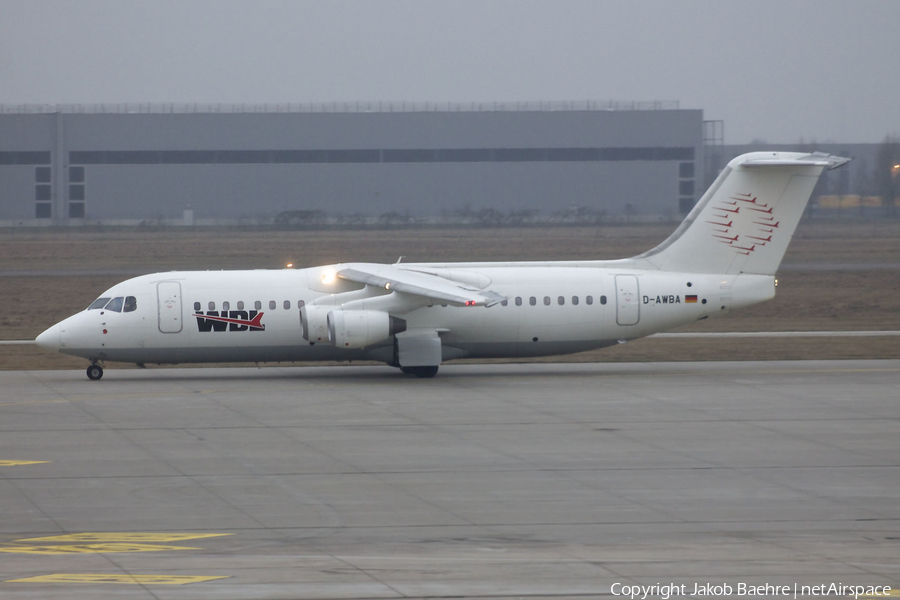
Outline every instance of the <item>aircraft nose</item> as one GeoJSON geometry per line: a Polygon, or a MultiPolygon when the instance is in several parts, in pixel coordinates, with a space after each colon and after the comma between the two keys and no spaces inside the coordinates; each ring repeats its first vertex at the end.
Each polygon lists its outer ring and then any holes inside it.
{"type": "Polygon", "coordinates": [[[60,347],[61,337],[61,329],[59,324],[56,324],[38,335],[35,341],[37,345],[45,349],[53,351],[58,351],[60,347]]]}

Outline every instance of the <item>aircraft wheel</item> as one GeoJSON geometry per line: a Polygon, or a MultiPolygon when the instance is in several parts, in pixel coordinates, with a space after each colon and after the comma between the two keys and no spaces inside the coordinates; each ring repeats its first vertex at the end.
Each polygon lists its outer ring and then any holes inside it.
{"type": "Polygon", "coordinates": [[[408,375],[414,375],[420,378],[432,378],[437,374],[439,366],[420,366],[418,367],[401,367],[401,372],[408,375]]]}
{"type": "Polygon", "coordinates": [[[99,365],[93,364],[88,367],[86,371],[87,377],[91,380],[98,380],[102,378],[103,374],[103,368],[99,365]]]}

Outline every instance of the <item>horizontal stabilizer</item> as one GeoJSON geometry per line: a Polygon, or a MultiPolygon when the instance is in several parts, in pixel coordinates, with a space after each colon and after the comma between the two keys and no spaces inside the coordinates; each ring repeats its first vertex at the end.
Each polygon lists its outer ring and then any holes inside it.
{"type": "MultiPolygon", "coordinates": [[[[816,166],[823,167],[829,170],[835,169],[849,162],[851,158],[838,157],[819,152],[815,152],[798,158],[786,158],[782,156],[753,158],[745,160],[741,163],[741,167],[788,166],[816,166]]],[[[783,155],[785,153],[764,153],[769,154],[783,155]]]]}

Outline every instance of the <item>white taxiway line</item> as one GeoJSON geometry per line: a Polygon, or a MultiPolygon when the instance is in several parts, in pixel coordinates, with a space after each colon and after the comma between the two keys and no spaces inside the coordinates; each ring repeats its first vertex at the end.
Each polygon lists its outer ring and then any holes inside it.
{"type": "Polygon", "coordinates": [[[728,338],[755,337],[759,338],[768,337],[873,337],[900,336],[900,331],[884,330],[886,331],[789,331],[767,332],[726,332],[704,333],[664,333],[654,334],[647,337],[654,338],[728,338]]]}

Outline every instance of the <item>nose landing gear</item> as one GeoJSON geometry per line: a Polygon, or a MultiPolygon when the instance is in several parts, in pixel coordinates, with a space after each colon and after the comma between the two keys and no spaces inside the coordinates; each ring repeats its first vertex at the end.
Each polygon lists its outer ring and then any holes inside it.
{"type": "Polygon", "coordinates": [[[86,371],[87,377],[91,380],[98,380],[102,378],[103,374],[103,368],[99,365],[95,363],[89,366],[86,371]]]}

